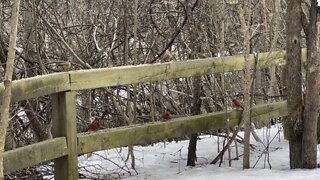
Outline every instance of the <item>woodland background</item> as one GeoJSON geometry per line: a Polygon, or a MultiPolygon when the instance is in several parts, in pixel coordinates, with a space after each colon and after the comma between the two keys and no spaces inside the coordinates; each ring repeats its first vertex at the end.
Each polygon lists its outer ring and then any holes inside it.
{"type": "MultiPolygon", "coordinates": [[[[249,31],[244,31],[242,19],[243,15],[236,5],[231,5],[219,0],[150,0],[146,1],[132,0],[127,1],[101,0],[73,0],[49,0],[45,1],[35,0],[21,1],[21,9],[19,21],[17,45],[13,79],[15,80],[58,72],[85,69],[123,66],[174,61],[184,61],[190,59],[231,56],[246,53],[255,53],[277,51],[286,49],[286,13],[288,2],[284,0],[251,0],[244,4],[245,14],[244,19],[249,31]]],[[[244,95],[243,72],[235,72],[216,75],[208,75],[199,77],[185,78],[152,83],[143,83],[132,85],[82,91],[78,93],[77,108],[78,132],[86,131],[89,123],[95,119],[99,119],[103,128],[108,128],[160,120],[161,114],[168,111],[175,117],[220,111],[231,106],[231,98],[236,95],[241,101],[244,95]]],[[[5,151],[51,138],[50,130],[52,125],[50,120],[51,106],[48,100],[49,96],[12,104],[5,146],[5,151]]],[[[280,67],[258,70],[255,74],[255,81],[253,101],[257,104],[275,101],[286,98],[286,83],[283,79],[285,71],[280,67]]],[[[11,0],[2,0],[0,4],[0,77],[3,79],[8,49],[11,9],[11,0]]],[[[308,0],[300,4],[308,19],[310,4],[308,0]]],[[[307,46],[306,34],[301,30],[302,37],[300,49],[307,46]]],[[[27,173],[36,169],[32,169],[22,173],[27,173]]]]}

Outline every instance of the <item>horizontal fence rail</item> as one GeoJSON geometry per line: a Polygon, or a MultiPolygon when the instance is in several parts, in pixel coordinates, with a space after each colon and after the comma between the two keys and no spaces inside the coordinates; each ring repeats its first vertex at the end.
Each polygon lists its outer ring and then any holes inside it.
{"type": "MultiPolygon", "coordinates": [[[[149,82],[161,80],[165,80],[183,77],[188,77],[196,75],[201,75],[213,73],[219,73],[237,71],[243,70],[244,57],[239,55],[240,56],[228,56],[221,58],[215,57],[195,60],[172,62],[157,64],[151,64],[132,66],[84,70],[56,73],[14,81],[12,85],[12,101],[14,102],[51,94],[71,90],[80,90],[131,84],[142,82],[149,82]]],[[[274,51],[276,52],[264,53],[259,53],[258,69],[264,68],[272,66],[280,66],[285,64],[285,51],[274,51]]],[[[254,56],[250,54],[249,59],[251,67],[253,67],[254,61],[254,56]]],[[[302,49],[302,57],[305,62],[306,59],[306,49],[302,49]]],[[[0,94],[1,96],[4,89],[3,83],[0,83],[0,94]]]]}
{"type": "MultiPolygon", "coordinates": [[[[130,145],[144,145],[170,138],[178,137],[199,132],[206,132],[219,129],[223,129],[227,127],[226,114],[225,112],[216,112],[206,114],[187,117],[174,118],[167,122],[162,122],[148,123],[141,125],[137,125],[101,130],[97,132],[85,133],[79,133],[77,136],[77,153],[82,154],[107,149],[115,148],[130,145]]],[[[4,169],[5,173],[9,173],[27,167],[63,156],[67,154],[67,146],[65,137],[59,137],[32,145],[27,146],[8,151],[4,153],[4,169]]],[[[286,101],[254,106],[253,109],[252,118],[253,122],[266,123],[272,118],[282,117],[287,115],[287,110],[286,101]]],[[[238,125],[241,114],[241,111],[236,110],[228,112],[230,127],[234,127],[238,125]]]]}
{"type": "MultiPolygon", "coordinates": [[[[226,115],[229,119],[230,127],[234,127],[238,125],[241,114],[241,111],[235,110],[227,113],[223,112],[217,112],[173,119],[167,122],[162,122],[148,123],[141,125],[136,125],[124,127],[101,130],[95,133],[84,133],[78,134],[78,153],[81,154],[106,149],[108,149],[130,145],[143,145],[148,144],[169,138],[178,137],[195,133],[200,132],[212,131],[214,130],[227,128],[227,124],[226,115]]],[[[252,117],[253,122],[267,123],[271,118],[281,117],[287,115],[286,101],[279,102],[269,104],[258,105],[253,108],[252,117]]]]}
{"type": "Polygon", "coordinates": [[[64,137],[59,137],[34,144],[23,147],[8,151],[4,152],[4,172],[5,174],[31,166],[44,162],[58,158],[67,155],[67,147],[66,138],[64,137]]]}
{"type": "MultiPolygon", "coordinates": [[[[20,80],[13,81],[12,84],[12,101],[15,102],[32,98],[48,95],[59,92],[67,91],[70,90],[69,76],[69,72],[64,72],[60,73],[55,73],[48,75],[38,76],[20,80]]],[[[2,97],[2,93],[4,89],[3,83],[1,83],[0,86],[0,94],[2,97]]]]}

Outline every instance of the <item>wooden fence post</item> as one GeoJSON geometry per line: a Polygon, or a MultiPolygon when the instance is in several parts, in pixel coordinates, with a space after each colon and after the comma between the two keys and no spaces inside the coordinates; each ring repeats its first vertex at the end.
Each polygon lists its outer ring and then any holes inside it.
{"type": "Polygon", "coordinates": [[[78,179],[77,145],[76,118],[76,91],[69,91],[65,92],[57,93],[52,95],[52,119],[53,127],[52,131],[53,137],[66,137],[67,143],[68,155],[54,160],[54,175],[55,179],[75,180],[78,179]]]}

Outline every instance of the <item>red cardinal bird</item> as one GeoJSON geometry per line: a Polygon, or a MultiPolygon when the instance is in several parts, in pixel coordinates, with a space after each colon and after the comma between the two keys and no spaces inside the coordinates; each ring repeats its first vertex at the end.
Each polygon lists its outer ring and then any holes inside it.
{"type": "Polygon", "coordinates": [[[99,119],[95,119],[93,122],[88,125],[87,131],[95,131],[99,129],[100,127],[99,119]]]}
{"type": "Polygon", "coordinates": [[[237,109],[241,108],[244,109],[239,100],[235,97],[233,97],[232,100],[232,107],[237,109]]]}
{"type": "Polygon", "coordinates": [[[164,121],[169,121],[167,120],[171,119],[171,114],[168,112],[166,112],[161,115],[161,120],[164,121]]]}

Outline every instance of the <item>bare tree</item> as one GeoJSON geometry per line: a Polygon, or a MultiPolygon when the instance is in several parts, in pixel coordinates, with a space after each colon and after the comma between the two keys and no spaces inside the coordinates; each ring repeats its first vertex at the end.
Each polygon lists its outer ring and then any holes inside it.
{"type": "Polygon", "coordinates": [[[20,0],[15,0],[12,6],[12,13],[11,26],[10,39],[8,57],[6,65],[6,70],[4,79],[4,83],[5,89],[1,98],[2,98],[1,110],[0,127],[0,179],[4,179],[3,168],[3,156],[5,140],[6,132],[7,127],[9,119],[9,113],[11,97],[11,87],[13,71],[15,54],[17,33],[18,21],[20,6],[20,0]]]}
{"type": "Polygon", "coordinates": [[[246,169],[250,168],[250,134],[251,130],[250,113],[250,99],[251,93],[250,95],[251,79],[251,73],[249,64],[250,42],[250,24],[249,24],[251,17],[251,4],[249,0],[246,0],[243,5],[244,8],[241,6],[238,6],[239,18],[240,19],[242,32],[244,36],[244,69],[244,77],[243,82],[244,96],[243,111],[242,116],[244,123],[244,149],[243,164],[243,168],[246,169]]]}
{"type": "Polygon", "coordinates": [[[306,85],[305,106],[303,114],[303,130],[302,145],[303,143],[302,152],[302,168],[316,168],[317,164],[317,123],[319,115],[320,100],[318,96],[319,96],[320,84],[320,10],[317,6],[317,0],[311,0],[310,19],[308,28],[307,41],[307,57],[306,80],[306,85]]]}
{"type": "Polygon", "coordinates": [[[302,161],[301,157],[302,149],[302,136],[303,130],[302,113],[303,109],[302,92],[302,83],[301,60],[301,32],[302,28],[301,21],[296,19],[301,19],[301,2],[298,0],[293,0],[287,4],[287,16],[286,23],[287,37],[286,35],[287,44],[286,48],[287,54],[287,94],[287,99],[288,115],[287,122],[285,122],[285,128],[287,129],[288,135],[290,154],[290,168],[302,168],[302,161]]]}

